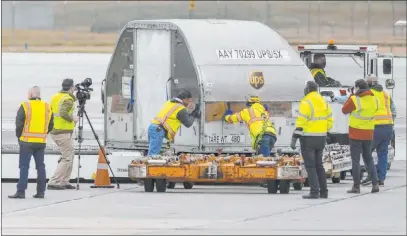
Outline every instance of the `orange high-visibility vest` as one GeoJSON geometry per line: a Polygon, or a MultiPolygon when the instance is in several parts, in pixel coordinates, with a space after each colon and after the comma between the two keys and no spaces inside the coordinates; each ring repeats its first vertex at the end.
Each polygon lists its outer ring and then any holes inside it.
{"type": "Polygon", "coordinates": [[[380,91],[380,92],[373,89],[371,89],[372,92],[379,101],[379,107],[375,115],[375,125],[381,125],[394,124],[394,123],[390,106],[390,98],[389,94],[385,91],[380,91]]]}
{"type": "Polygon", "coordinates": [[[30,101],[22,103],[24,109],[25,115],[25,122],[23,131],[20,140],[25,142],[34,143],[46,143],[46,140],[48,132],[48,128],[51,117],[51,110],[49,104],[40,100],[30,100],[30,101]]]}

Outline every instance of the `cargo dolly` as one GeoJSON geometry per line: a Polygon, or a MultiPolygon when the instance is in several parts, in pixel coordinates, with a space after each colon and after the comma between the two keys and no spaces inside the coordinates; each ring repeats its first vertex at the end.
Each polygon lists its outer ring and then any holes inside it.
{"type": "Polygon", "coordinates": [[[197,154],[182,154],[178,156],[166,156],[144,157],[134,161],[130,164],[128,173],[130,178],[134,181],[138,181],[143,182],[145,192],[154,192],[154,186],[157,192],[164,192],[169,188],[173,188],[176,182],[183,183],[185,189],[191,189],[194,183],[202,182],[207,183],[253,183],[266,184],[268,193],[273,194],[277,193],[278,191],[282,194],[288,194],[292,183],[296,190],[300,190],[306,174],[303,162],[302,157],[298,155],[293,156],[271,157],[266,158],[261,156],[249,157],[236,155],[226,156],[205,155],[197,154]]]}

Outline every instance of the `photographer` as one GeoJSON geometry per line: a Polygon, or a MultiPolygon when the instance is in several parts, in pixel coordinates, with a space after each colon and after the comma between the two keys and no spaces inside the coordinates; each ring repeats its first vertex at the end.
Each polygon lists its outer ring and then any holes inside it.
{"type": "Polygon", "coordinates": [[[75,125],[79,118],[73,115],[75,102],[76,98],[73,94],[75,90],[74,81],[68,78],[63,80],[62,86],[62,90],[53,96],[51,102],[51,108],[54,118],[54,128],[51,133],[53,140],[59,148],[61,153],[61,156],[54,174],[49,180],[47,190],[54,190],[75,189],[75,187],[69,184],[70,176],[71,178],[74,154],[74,145],[72,136],[75,125]]]}
{"type": "Polygon", "coordinates": [[[149,148],[148,155],[149,156],[159,155],[164,137],[168,139],[171,142],[173,142],[176,133],[181,125],[182,124],[188,128],[191,127],[195,119],[200,117],[199,105],[196,105],[195,109],[189,114],[186,108],[192,104],[192,96],[190,92],[186,90],[183,90],[175,97],[165,103],[163,107],[155,118],[153,119],[151,124],[148,129],[149,148]]]}

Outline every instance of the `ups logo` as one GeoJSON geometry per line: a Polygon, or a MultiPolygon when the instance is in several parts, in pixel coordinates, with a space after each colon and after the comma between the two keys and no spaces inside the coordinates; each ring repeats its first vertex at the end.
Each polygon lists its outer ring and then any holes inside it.
{"type": "Polygon", "coordinates": [[[252,72],[249,76],[249,82],[250,84],[253,88],[258,89],[262,88],[264,84],[264,79],[263,72],[255,71],[257,72],[252,72]]]}

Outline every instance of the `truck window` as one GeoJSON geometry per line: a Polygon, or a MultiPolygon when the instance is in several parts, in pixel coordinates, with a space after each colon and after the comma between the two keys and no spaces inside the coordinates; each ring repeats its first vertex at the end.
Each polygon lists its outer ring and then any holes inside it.
{"type": "Polygon", "coordinates": [[[117,47],[112,57],[111,63],[107,74],[106,81],[107,84],[105,94],[109,100],[109,97],[113,97],[112,105],[111,112],[118,113],[125,113],[127,112],[126,108],[129,101],[129,99],[122,99],[122,77],[130,77],[134,75],[133,66],[133,30],[128,28],[121,36],[118,42],[117,47]]]}
{"type": "Polygon", "coordinates": [[[363,53],[360,57],[352,54],[325,54],[326,60],[326,66],[325,68],[326,76],[338,81],[344,86],[352,86],[356,80],[364,78],[364,60],[363,53]]]}
{"type": "Polygon", "coordinates": [[[199,98],[199,91],[196,72],[192,62],[191,57],[184,39],[177,31],[173,31],[171,36],[172,48],[172,63],[173,65],[171,74],[173,79],[171,83],[171,92],[170,97],[174,96],[183,89],[186,89],[190,91],[195,101],[199,98]]]}
{"type": "Polygon", "coordinates": [[[391,74],[392,72],[392,64],[391,59],[383,59],[383,74],[391,74]]]}

